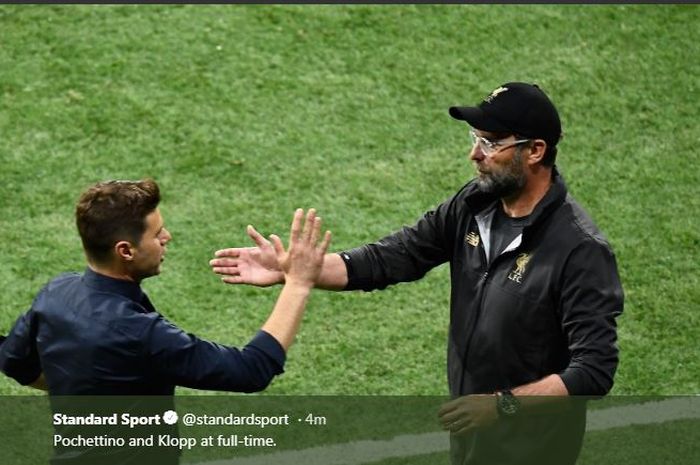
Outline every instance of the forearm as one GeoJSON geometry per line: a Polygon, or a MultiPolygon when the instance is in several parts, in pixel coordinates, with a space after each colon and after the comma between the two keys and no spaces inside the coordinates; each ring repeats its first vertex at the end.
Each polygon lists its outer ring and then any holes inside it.
{"type": "Polygon", "coordinates": [[[553,374],[531,383],[511,388],[512,397],[502,392],[466,395],[452,400],[443,405],[438,414],[444,428],[455,434],[463,434],[476,428],[488,426],[499,420],[499,415],[504,419],[513,415],[522,416],[558,414],[571,411],[574,404],[558,374],[553,374]]]}
{"type": "MultiPolygon", "coordinates": [[[[330,253],[325,255],[323,265],[319,276],[317,279],[314,287],[320,289],[336,291],[344,290],[348,282],[348,275],[346,265],[338,253],[330,253]]],[[[285,279],[284,274],[280,271],[275,281],[276,284],[285,284],[285,279]]]]}
{"type": "Polygon", "coordinates": [[[519,396],[568,396],[569,394],[567,389],[559,375],[552,374],[534,382],[523,385],[512,389],[513,394],[519,396]]]}
{"type": "Polygon", "coordinates": [[[516,397],[520,403],[521,409],[531,415],[557,413],[571,408],[571,400],[569,393],[560,376],[556,374],[552,374],[533,382],[513,388],[511,391],[516,397]]]}
{"type": "Polygon", "coordinates": [[[348,275],[346,265],[338,253],[331,253],[325,255],[322,269],[314,287],[327,290],[341,290],[345,288],[348,282],[348,275]]]}
{"type": "Polygon", "coordinates": [[[311,291],[310,287],[293,283],[286,283],[282,289],[274,308],[268,319],[261,329],[267,332],[278,341],[285,351],[291,346],[298,331],[303,315],[306,304],[311,291]]]}

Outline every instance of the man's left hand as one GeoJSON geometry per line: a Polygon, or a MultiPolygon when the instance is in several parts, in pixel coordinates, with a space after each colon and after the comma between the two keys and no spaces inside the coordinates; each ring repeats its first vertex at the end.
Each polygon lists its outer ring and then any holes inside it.
{"type": "Polygon", "coordinates": [[[443,429],[449,431],[453,434],[458,435],[469,433],[475,429],[488,426],[492,424],[498,419],[498,415],[496,407],[496,396],[479,394],[480,395],[470,395],[457,398],[444,404],[438,412],[439,419],[443,429]]]}

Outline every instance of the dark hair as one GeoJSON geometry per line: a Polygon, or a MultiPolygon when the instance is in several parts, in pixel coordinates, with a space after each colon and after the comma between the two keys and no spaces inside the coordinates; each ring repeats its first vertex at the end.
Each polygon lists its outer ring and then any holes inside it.
{"type": "Polygon", "coordinates": [[[160,201],[160,194],[158,184],[151,178],[139,181],[109,181],[97,183],[83,192],[78,201],[76,208],[76,223],[87,257],[99,263],[104,263],[109,258],[112,247],[120,240],[128,240],[137,246],[146,228],[145,217],[156,209],[160,201]]]}

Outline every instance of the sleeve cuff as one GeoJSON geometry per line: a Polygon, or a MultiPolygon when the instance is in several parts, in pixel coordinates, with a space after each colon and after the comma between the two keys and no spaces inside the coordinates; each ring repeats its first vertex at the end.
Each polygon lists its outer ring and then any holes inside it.
{"type": "Polygon", "coordinates": [[[571,371],[573,370],[568,369],[563,372],[559,374],[559,375],[567,390],[570,395],[577,395],[580,391],[579,387],[580,383],[577,378],[576,374],[571,371]]]}
{"type": "Polygon", "coordinates": [[[601,396],[605,396],[609,391],[612,386],[612,382],[608,384],[599,379],[592,378],[582,367],[571,366],[559,374],[569,394],[569,395],[588,396],[596,397],[601,396]]]}
{"type": "Polygon", "coordinates": [[[366,246],[361,246],[356,248],[344,251],[338,253],[344,262],[347,270],[348,281],[343,291],[351,291],[355,290],[370,291],[376,288],[373,284],[371,277],[371,271],[367,268],[366,261],[364,260],[366,252],[366,246]]]}
{"type": "Polygon", "coordinates": [[[352,257],[348,251],[343,251],[338,253],[343,261],[346,267],[348,282],[343,290],[353,290],[357,289],[356,285],[356,281],[354,269],[352,261],[352,257]]]}
{"type": "Polygon", "coordinates": [[[251,340],[248,345],[256,348],[264,353],[276,362],[281,369],[284,365],[286,360],[286,354],[283,348],[275,338],[264,330],[259,330],[255,336],[251,340]]]}

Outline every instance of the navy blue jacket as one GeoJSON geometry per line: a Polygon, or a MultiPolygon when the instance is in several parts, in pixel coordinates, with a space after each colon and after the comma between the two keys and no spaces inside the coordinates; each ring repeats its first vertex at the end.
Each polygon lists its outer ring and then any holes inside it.
{"type": "Polygon", "coordinates": [[[0,370],[24,385],[31,383],[43,372],[51,395],[172,395],[176,385],[199,389],[250,392],[263,390],[277,374],[282,373],[285,360],[284,350],[272,336],[262,330],[241,350],[201,339],[180,329],[158,313],[137,283],[115,279],[96,273],[88,268],[83,274],[71,273],[59,276],[46,285],[36,297],[30,309],[18,319],[0,348],[0,370]]]}

